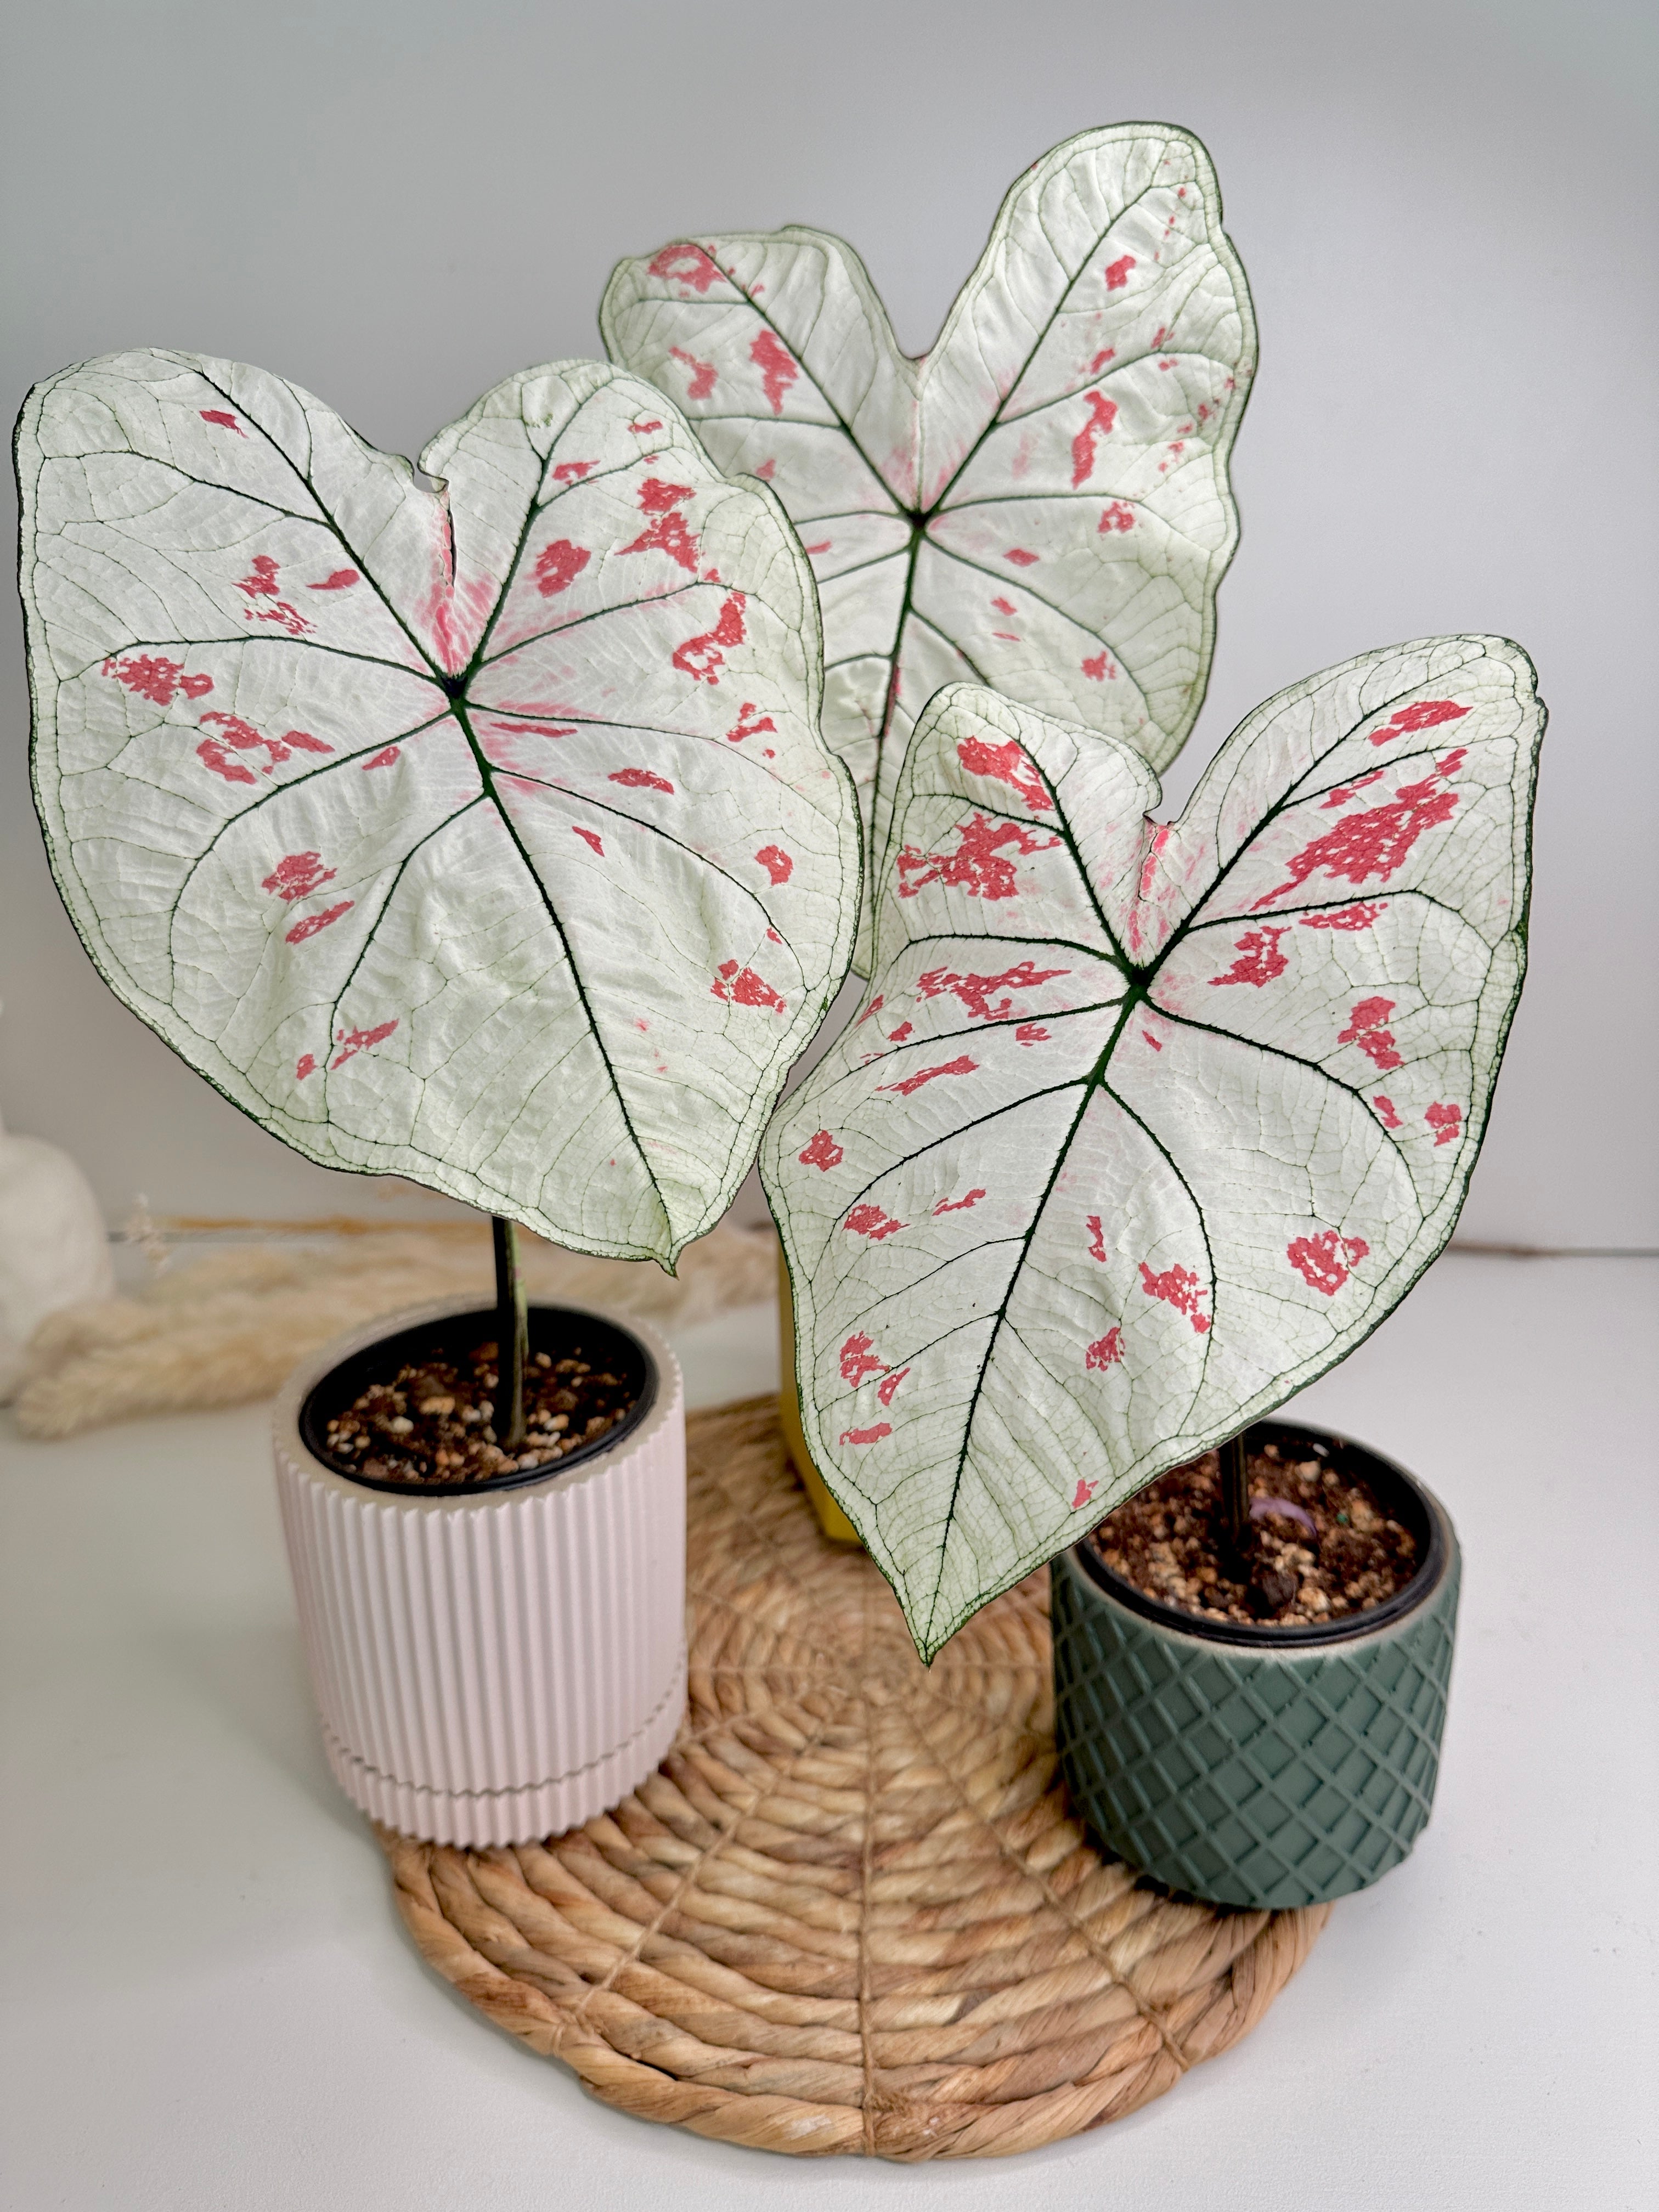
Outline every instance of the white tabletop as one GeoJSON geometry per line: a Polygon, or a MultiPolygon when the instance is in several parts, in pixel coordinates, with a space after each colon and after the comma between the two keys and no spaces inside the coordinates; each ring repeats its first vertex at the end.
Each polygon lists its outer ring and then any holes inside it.
{"type": "MultiPolygon", "coordinates": [[[[1310,1963],[1253,2038],[1126,2122],[1019,2160],[908,2167],[758,2155],[614,2114],[469,2009],[423,1966],[400,1928],[380,1850],[329,1778],[308,1703],[270,1479],[264,1408],[148,1421],[49,1446],[0,1435],[4,1658],[3,2051],[0,2051],[0,2200],[10,2212],[492,2212],[948,2205],[951,2212],[1025,2204],[1262,2212],[1561,2212],[1659,2203],[1655,1915],[1659,1741],[1654,1727],[1659,1547],[1655,1344],[1659,1267],[1640,1261],[1510,1261],[1449,1255],[1373,1340],[1299,1403],[1412,1465],[1450,1505],[1467,1552],[1462,1616],[1437,1811],[1413,1857],[1372,1891],[1340,1904],[1310,1963]]],[[[680,1335],[694,1405],[774,1387],[773,1314],[757,1308],[680,1335]]]]}

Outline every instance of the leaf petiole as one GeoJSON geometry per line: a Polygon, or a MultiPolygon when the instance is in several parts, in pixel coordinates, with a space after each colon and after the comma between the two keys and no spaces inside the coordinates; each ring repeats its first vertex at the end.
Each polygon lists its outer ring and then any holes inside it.
{"type": "Polygon", "coordinates": [[[1220,1475],[1226,1540],[1235,1555],[1243,1559],[1247,1554],[1247,1545],[1251,1534],[1244,1435],[1242,1430],[1219,1447],[1220,1475]]]}
{"type": "Polygon", "coordinates": [[[498,1340],[498,1402],[504,1416],[496,1424],[502,1449],[510,1454],[521,1451],[526,1439],[524,1389],[527,1349],[527,1314],[525,1286],[519,1268],[518,1224],[511,1219],[494,1215],[492,1221],[496,1288],[498,1340]]]}

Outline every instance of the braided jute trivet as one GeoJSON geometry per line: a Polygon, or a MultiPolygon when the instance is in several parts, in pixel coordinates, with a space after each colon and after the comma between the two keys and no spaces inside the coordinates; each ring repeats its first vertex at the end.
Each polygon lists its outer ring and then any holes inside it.
{"type": "Polygon", "coordinates": [[[1068,1811],[1054,1765],[1046,1576],[1035,1575],[974,1617],[924,1670],[887,1586],[863,1552],[828,1542],[785,1459],[771,1400],[690,1418],[689,1707],[680,1738],[658,1772],[613,1813],[544,1844],[510,1850],[456,1850],[380,1832],[404,1920],[426,1960],[495,2022],[573,2069],[596,2097],[633,2113],[733,2142],[796,2154],[861,2153],[903,2160],[1012,2153],[1065,2138],[1133,2111],[1252,2030],[1308,1954],[1329,1908],[1267,1914],[1175,1902],[1094,1848],[1068,1811]]]}

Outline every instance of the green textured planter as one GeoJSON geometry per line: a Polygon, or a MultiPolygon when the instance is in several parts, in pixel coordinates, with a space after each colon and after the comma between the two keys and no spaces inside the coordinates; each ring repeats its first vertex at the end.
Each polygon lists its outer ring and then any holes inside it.
{"type": "Polygon", "coordinates": [[[1315,1453],[1367,1478],[1385,1509],[1417,1534],[1422,1565],[1389,1604],[1328,1626],[1288,1629],[1204,1622],[1133,1590],[1081,1543],[1052,1562],[1055,1733],[1065,1777],[1077,1810],[1114,1855],[1176,1890],[1208,1901],[1265,1910],[1320,1904],[1372,1883],[1407,1856],[1431,1815],[1451,1665],[1462,1560],[1453,1528],[1440,1503],[1401,1468],[1359,1445],[1308,1425],[1266,1421],[1248,1432],[1252,1448],[1271,1441],[1297,1457],[1315,1453]]]}

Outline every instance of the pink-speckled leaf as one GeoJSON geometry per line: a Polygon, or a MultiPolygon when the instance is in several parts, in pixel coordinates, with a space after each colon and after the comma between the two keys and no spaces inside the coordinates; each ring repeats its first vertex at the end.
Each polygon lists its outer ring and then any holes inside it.
{"type": "Polygon", "coordinates": [[[1168,126],[1133,125],[1083,133],[1040,160],[1009,191],[982,257],[927,356],[904,356],[861,262],[840,240],[810,229],[702,236],[619,264],[605,295],[600,323],[611,357],[657,382],[683,405],[717,461],[773,482],[811,556],[823,601],[826,657],[825,733],[860,784],[869,856],[879,861],[903,749],[917,715],[937,687],[965,678],[1125,738],[1158,768],[1172,759],[1194,722],[1208,678],[1217,588],[1237,538],[1226,466],[1255,356],[1255,331],[1243,272],[1221,228],[1219,193],[1207,155],[1194,137],[1168,126]]]}
{"type": "Polygon", "coordinates": [[[252,1119],[324,1165],[409,1176],[589,1252],[668,1261],[730,1202],[782,1080],[842,976],[855,918],[858,836],[851,787],[819,737],[820,644],[810,572],[772,493],[723,479],[661,394],[603,364],[572,362],[527,371],[495,388],[410,465],[371,449],[321,402],[258,368],[146,350],[74,368],[31,393],[18,431],[39,804],[60,890],[92,957],[119,996],[252,1119]]]}
{"type": "Polygon", "coordinates": [[[1375,652],[1291,689],[1251,714],[1219,752],[1176,824],[1151,823],[1158,783],[1129,746],[963,685],[943,691],[923,714],[900,781],[887,866],[876,890],[877,965],[866,1008],[775,1120],[761,1158],[793,1279],[803,1418],[814,1460],[898,1594],[926,1657],[974,1610],[1071,1541],[1146,1480],[1227,1437],[1340,1358],[1382,1321],[1450,1235],[1474,1164],[1523,969],[1531,796],[1543,716],[1526,656],[1501,639],[1449,637],[1375,652]]]}

